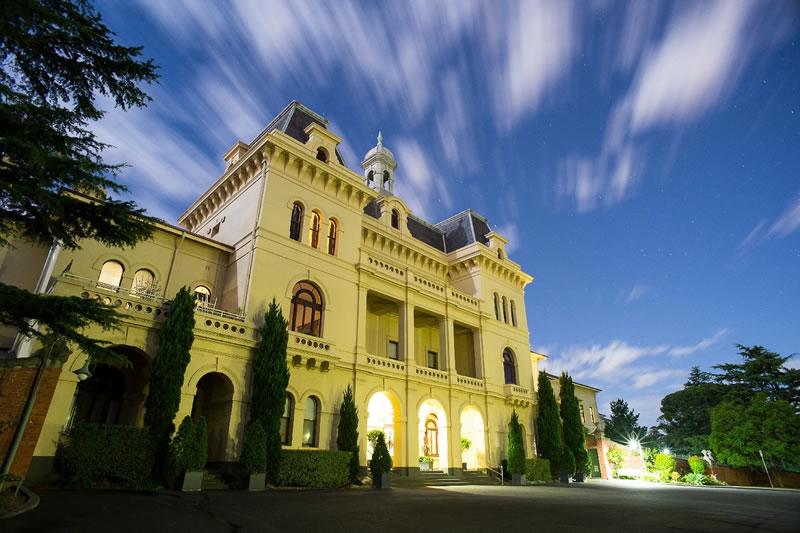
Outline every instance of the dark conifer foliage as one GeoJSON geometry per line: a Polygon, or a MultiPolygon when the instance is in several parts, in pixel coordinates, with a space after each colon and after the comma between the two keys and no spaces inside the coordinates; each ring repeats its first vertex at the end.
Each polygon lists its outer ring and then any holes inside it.
{"type": "Polygon", "coordinates": [[[561,458],[562,450],[561,424],[558,407],[551,383],[546,373],[541,370],[538,377],[538,412],[536,421],[537,435],[537,451],[539,456],[548,459],[550,463],[552,474],[557,475],[557,466],[561,458]]]}
{"type": "Polygon", "coordinates": [[[264,428],[267,440],[267,462],[266,471],[268,483],[277,484],[281,450],[280,423],[286,400],[286,391],[289,380],[289,373],[286,358],[288,339],[287,322],[274,298],[265,316],[265,320],[260,332],[261,339],[256,349],[253,360],[253,378],[250,415],[252,420],[258,420],[264,428]]]}
{"type": "Polygon", "coordinates": [[[525,474],[526,468],[526,459],[522,433],[522,430],[516,410],[513,410],[509,425],[508,440],[508,468],[511,473],[519,475],[525,474]]]}
{"type": "Polygon", "coordinates": [[[578,472],[583,472],[585,467],[585,462],[584,458],[586,457],[584,427],[581,420],[579,402],[575,396],[573,379],[565,372],[561,376],[559,381],[560,387],[560,407],[563,429],[564,446],[569,449],[574,458],[583,460],[583,464],[577,464],[578,472]]]}
{"type": "Polygon", "coordinates": [[[358,424],[358,411],[353,396],[352,388],[349,384],[343,393],[343,400],[340,409],[340,413],[337,436],[337,446],[340,451],[348,451],[352,453],[350,464],[350,478],[353,483],[358,481],[360,467],[359,463],[358,424]]]}

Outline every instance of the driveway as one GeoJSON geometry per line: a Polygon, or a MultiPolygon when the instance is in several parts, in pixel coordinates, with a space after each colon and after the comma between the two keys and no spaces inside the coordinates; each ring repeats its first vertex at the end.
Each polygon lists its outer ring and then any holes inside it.
{"type": "Polygon", "coordinates": [[[195,494],[160,493],[153,495],[105,491],[41,491],[41,505],[36,510],[0,523],[3,532],[78,531],[84,532],[229,531],[412,531],[418,533],[449,531],[614,531],[800,531],[800,492],[775,490],[679,487],[635,482],[592,482],[583,484],[518,487],[480,486],[423,488],[376,491],[367,488],[333,491],[274,490],[261,493],[224,491],[195,494]]]}

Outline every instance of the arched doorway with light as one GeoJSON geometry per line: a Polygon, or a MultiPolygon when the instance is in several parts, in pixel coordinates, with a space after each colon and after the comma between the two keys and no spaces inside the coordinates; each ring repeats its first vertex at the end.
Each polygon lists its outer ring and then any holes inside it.
{"type": "Polygon", "coordinates": [[[483,417],[478,409],[472,406],[466,406],[461,413],[460,425],[462,449],[461,456],[462,464],[466,464],[467,470],[476,470],[486,468],[486,439],[485,428],[483,417]],[[465,441],[468,441],[469,447],[465,448],[465,441]]]}
{"type": "Polygon", "coordinates": [[[441,403],[433,399],[428,399],[423,402],[420,408],[418,425],[419,435],[419,456],[431,461],[433,470],[448,471],[449,466],[448,457],[448,425],[445,411],[441,403]]]}
{"type": "Polygon", "coordinates": [[[192,409],[192,418],[196,424],[200,417],[205,417],[207,426],[208,462],[221,462],[226,460],[226,451],[229,435],[229,429],[233,396],[233,385],[230,379],[222,373],[216,372],[210,372],[202,377],[198,382],[192,409]]]}
{"type": "Polygon", "coordinates": [[[387,446],[395,467],[400,466],[402,441],[399,422],[400,416],[400,405],[386,390],[373,393],[368,402],[367,411],[367,416],[366,455],[367,461],[371,459],[374,449],[369,437],[370,432],[378,430],[384,433],[387,446]]]}

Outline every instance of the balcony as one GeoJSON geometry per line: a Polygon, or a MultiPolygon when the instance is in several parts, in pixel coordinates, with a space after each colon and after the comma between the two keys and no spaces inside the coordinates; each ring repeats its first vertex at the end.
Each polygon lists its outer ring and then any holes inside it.
{"type": "Polygon", "coordinates": [[[533,399],[530,389],[513,384],[504,384],[504,393],[507,404],[520,407],[528,407],[533,403],[533,399]]]}

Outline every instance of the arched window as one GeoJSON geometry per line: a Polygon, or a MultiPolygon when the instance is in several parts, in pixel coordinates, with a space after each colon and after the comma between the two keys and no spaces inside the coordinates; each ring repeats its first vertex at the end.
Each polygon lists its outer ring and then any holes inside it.
{"type": "Polygon", "coordinates": [[[118,291],[121,283],[124,270],[123,264],[113,260],[109,260],[103,264],[97,284],[97,287],[118,291]]]}
{"type": "Polygon", "coordinates": [[[303,436],[302,445],[305,447],[317,447],[318,420],[319,412],[319,402],[315,396],[309,396],[305,403],[303,430],[303,436]]]}
{"type": "Polygon", "coordinates": [[[195,288],[194,293],[196,297],[197,302],[202,304],[206,304],[210,303],[211,297],[211,292],[209,288],[205,286],[200,285],[195,288]]]}
{"type": "Polygon", "coordinates": [[[500,321],[500,302],[498,294],[495,291],[494,296],[494,303],[496,319],[500,321]]]}
{"type": "Polygon", "coordinates": [[[503,321],[508,324],[508,309],[507,300],[505,296],[502,297],[502,301],[503,321]]]}
{"type": "Polygon", "coordinates": [[[329,223],[328,232],[328,247],[327,247],[329,255],[336,255],[337,235],[338,227],[337,222],[332,218],[329,223]]]}
{"type": "Polygon", "coordinates": [[[290,238],[296,241],[301,241],[301,235],[302,223],[304,212],[303,206],[296,201],[293,205],[292,210],[290,226],[290,238]]]}
{"type": "Polygon", "coordinates": [[[303,333],[318,337],[322,336],[322,323],[324,304],[320,290],[313,284],[307,281],[301,281],[295,285],[291,302],[291,308],[290,323],[292,331],[303,333]]]}
{"type": "Polygon", "coordinates": [[[517,376],[515,358],[513,353],[510,348],[506,348],[503,353],[503,363],[505,383],[508,384],[517,384],[517,376]]]}
{"type": "Polygon", "coordinates": [[[79,422],[86,422],[100,424],[117,424],[121,408],[125,398],[126,386],[125,379],[120,370],[114,367],[103,364],[93,364],[91,370],[91,377],[85,381],[81,381],[77,388],[70,425],[79,422]]]}
{"type": "Polygon", "coordinates": [[[516,304],[515,306],[515,300],[511,300],[511,315],[512,325],[517,328],[516,304]]]}
{"type": "Polygon", "coordinates": [[[135,272],[131,288],[131,294],[135,296],[153,296],[156,290],[155,281],[155,276],[149,269],[140,269],[135,272]]]}
{"type": "Polygon", "coordinates": [[[393,209],[391,213],[391,226],[396,229],[399,229],[399,213],[397,209],[393,209]]]}
{"type": "Polygon", "coordinates": [[[389,173],[386,169],[383,173],[383,179],[382,186],[385,190],[386,189],[388,184],[390,181],[390,175],[389,173]]]}
{"type": "Polygon", "coordinates": [[[284,411],[281,418],[280,425],[280,429],[281,443],[284,445],[291,445],[292,436],[291,434],[293,421],[294,405],[294,400],[291,394],[287,394],[286,398],[284,411]]]}
{"type": "Polygon", "coordinates": [[[430,414],[427,418],[425,424],[424,449],[424,456],[438,457],[438,428],[437,419],[434,414],[430,414]]]}
{"type": "Polygon", "coordinates": [[[373,186],[374,184],[374,171],[370,170],[367,175],[368,185],[369,186],[373,186]]]}
{"type": "Polygon", "coordinates": [[[309,242],[313,248],[318,248],[319,246],[321,223],[321,215],[316,211],[312,212],[312,217],[311,224],[309,230],[310,235],[309,242]]]}
{"type": "Polygon", "coordinates": [[[317,159],[323,162],[328,162],[328,154],[326,150],[321,147],[317,149],[316,158],[317,159]]]}

